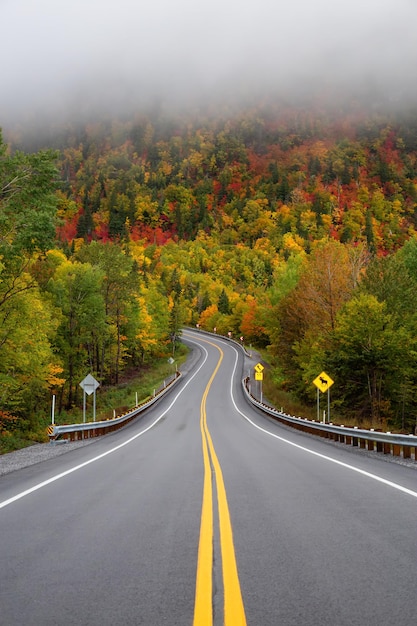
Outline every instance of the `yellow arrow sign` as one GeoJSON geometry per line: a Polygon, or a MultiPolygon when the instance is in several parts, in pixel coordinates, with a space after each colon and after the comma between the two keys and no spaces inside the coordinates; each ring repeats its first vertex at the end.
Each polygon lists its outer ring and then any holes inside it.
{"type": "Polygon", "coordinates": [[[264,370],[264,366],[260,363],[258,363],[254,368],[256,372],[260,373],[264,370]]]}
{"type": "Polygon", "coordinates": [[[324,372],[323,372],[318,376],[317,376],[313,383],[321,392],[324,392],[328,390],[334,383],[334,381],[324,372]]]}

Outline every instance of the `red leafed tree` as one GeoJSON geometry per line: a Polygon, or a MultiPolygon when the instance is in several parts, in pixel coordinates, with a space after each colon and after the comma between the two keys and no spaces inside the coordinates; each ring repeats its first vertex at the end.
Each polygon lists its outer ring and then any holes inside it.
{"type": "Polygon", "coordinates": [[[266,338],[266,333],[263,321],[265,313],[265,307],[258,306],[257,300],[249,296],[247,303],[248,307],[245,313],[243,314],[240,329],[245,338],[245,342],[253,342],[259,345],[265,344],[266,338]]]}

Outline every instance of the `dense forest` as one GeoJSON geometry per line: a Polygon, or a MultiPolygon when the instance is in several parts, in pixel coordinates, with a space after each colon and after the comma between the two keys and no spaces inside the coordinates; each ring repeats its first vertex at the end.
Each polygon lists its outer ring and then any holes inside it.
{"type": "Polygon", "coordinates": [[[333,415],[379,427],[386,426],[411,432],[417,423],[417,116],[369,112],[275,107],[270,104],[218,116],[141,114],[135,117],[53,127],[41,134],[14,128],[0,142],[0,429],[3,438],[15,430],[36,430],[36,425],[46,424],[52,392],[57,395],[59,411],[81,403],[79,381],[90,371],[105,385],[116,385],[128,370],[144,368],[152,359],[169,355],[183,325],[192,325],[240,338],[266,352],[273,384],[309,404],[315,401],[314,378],[324,369],[336,383],[332,388],[333,415]]]}

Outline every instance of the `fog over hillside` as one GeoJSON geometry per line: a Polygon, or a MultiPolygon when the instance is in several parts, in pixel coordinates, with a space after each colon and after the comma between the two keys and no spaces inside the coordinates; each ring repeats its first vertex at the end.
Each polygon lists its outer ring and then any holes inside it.
{"type": "Polygon", "coordinates": [[[311,93],[359,95],[395,106],[414,101],[416,93],[415,72],[417,65],[417,2],[413,0],[212,0],[118,0],[74,0],[64,3],[53,0],[2,0],[0,5],[2,76],[0,99],[0,126],[6,127],[14,121],[71,118],[99,113],[121,114],[143,105],[186,106],[221,100],[238,102],[259,101],[268,93],[290,99],[308,97],[311,93]]]}

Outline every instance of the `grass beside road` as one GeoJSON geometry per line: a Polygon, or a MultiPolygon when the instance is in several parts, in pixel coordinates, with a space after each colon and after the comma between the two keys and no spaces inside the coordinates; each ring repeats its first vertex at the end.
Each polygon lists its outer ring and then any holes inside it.
{"type": "Polygon", "coordinates": [[[263,392],[264,396],[272,406],[279,410],[282,409],[286,413],[290,415],[300,416],[312,420],[317,419],[317,408],[305,405],[295,398],[289,393],[279,388],[267,374],[264,378],[263,383],[263,392]]]}
{"type": "MultiPolygon", "coordinates": [[[[165,357],[152,363],[138,372],[131,371],[125,375],[123,380],[119,385],[96,390],[96,421],[112,418],[115,414],[120,415],[135,407],[136,403],[140,404],[149,399],[160,389],[172,379],[175,373],[176,366],[180,365],[186,359],[186,354],[181,347],[176,354],[175,364],[170,364],[165,357]]],[[[55,422],[59,424],[72,423],[79,423],[83,421],[83,413],[82,408],[77,407],[78,410],[56,416],[55,422]]],[[[93,422],[93,397],[89,395],[87,399],[86,416],[86,421],[93,422]]]]}
{"type": "MultiPolygon", "coordinates": [[[[96,421],[112,418],[114,414],[121,415],[136,406],[136,393],[138,404],[140,404],[153,396],[154,390],[158,391],[162,386],[172,378],[175,372],[175,366],[179,367],[186,359],[188,351],[184,345],[180,344],[175,353],[175,364],[170,364],[167,357],[156,359],[139,370],[127,372],[119,385],[110,387],[100,387],[96,394],[96,421]]],[[[25,423],[20,430],[18,420],[14,429],[6,432],[0,432],[0,455],[9,452],[26,447],[35,443],[43,443],[49,441],[46,430],[51,421],[51,414],[35,416],[31,423],[37,424],[30,431],[25,423]]],[[[70,411],[55,412],[55,424],[62,424],[81,423],[83,418],[82,393],[80,389],[80,403],[70,411]]],[[[93,421],[93,396],[88,396],[86,406],[86,421],[93,421]]]]}
{"type": "MultiPolygon", "coordinates": [[[[317,420],[317,404],[307,404],[302,402],[289,392],[282,389],[282,375],[277,367],[276,369],[267,366],[264,373],[263,384],[263,395],[266,402],[279,410],[281,409],[289,415],[302,417],[311,420],[317,420]]],[[[381,430],[390,430],[387,420],[383,419],[376,422],[369,418],[357,417],[354,415],[341,415],[336,407],[331,404],[331,422],[336,425],[344,425],[348,427],[357,427],[365,429],[373,428],[381,430]]],[[[320,393],[320,420],[323,420],[323,411],[326,411],[326,421],[328,421],[327,393],[320,393]]],[[[267,362],[268,355],[265,355],[264,362],[267,362]]],[[[398,428],[395,432],[401,432],[398,428]]]]}

